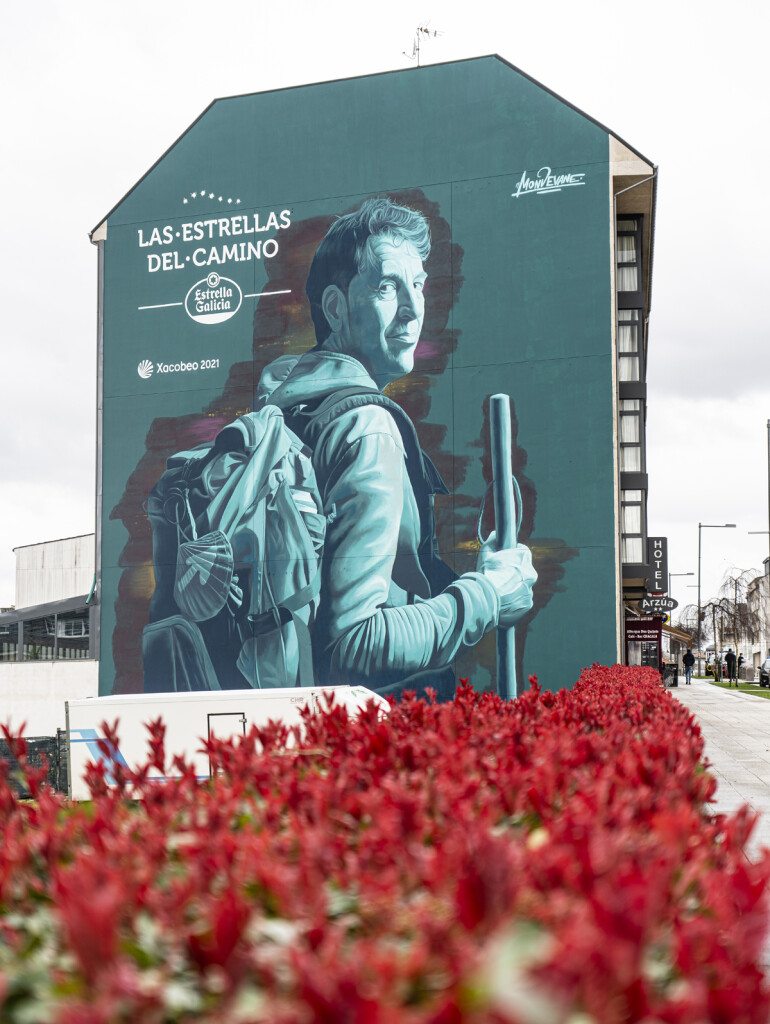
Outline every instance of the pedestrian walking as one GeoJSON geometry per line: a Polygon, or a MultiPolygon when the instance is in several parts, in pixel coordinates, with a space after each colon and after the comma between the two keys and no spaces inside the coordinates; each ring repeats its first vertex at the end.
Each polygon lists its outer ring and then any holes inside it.
{"type": "Polygon", "coordinates": [[[735,679],[736,685],[737,688],[736,665],[736,656],[732,648],[729,648],[725,658],[730,686],[735,679]]]}
{"type": "Polygon", "coordinates": [[[683,664],[684,668],[686,685],[690,685],[691,681],[693,666],[695,662],[694,656],[690,648],[688,647],[686,652],[683,657],[683,664]]]}

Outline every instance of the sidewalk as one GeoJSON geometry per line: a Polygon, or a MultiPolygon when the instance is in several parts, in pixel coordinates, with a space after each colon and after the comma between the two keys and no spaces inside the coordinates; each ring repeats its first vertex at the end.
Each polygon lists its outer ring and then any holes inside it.
{"type": "MultiPolygon", "coordinates": [[[[668,691],[692,712],[700,726],[705,743],[704,755],[717,779],[716,806],[717,812],[732,813],[745,803],[761,814],[748,848],[750,857],[757,856],[761,847],[770,847],[770,699],[713,686],[705,680],[693,678],[690,686],[685,685],[683,676],[678,686],[668,691]]],[[[770,977],[770,934],[766,940],[759,963],[770,977]]]]}
{"type": "Polygon", "coordinates": [[[713,686],[705,680],[693,678],[690,686],[685,685],[682,677],[678,686],[668,691],[687,706],[697,719],[705,741],[705,756],[717,778],[716,810],[730,814],[746,803],[762,815],[752,836],[750,852],[755,855],[762,846],[770,847],[770,699],[713,686]]]}

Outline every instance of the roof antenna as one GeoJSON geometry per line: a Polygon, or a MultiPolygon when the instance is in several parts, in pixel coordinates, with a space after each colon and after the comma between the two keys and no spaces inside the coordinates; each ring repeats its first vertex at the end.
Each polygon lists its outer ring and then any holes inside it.
{"type": "Polygon", "coordinates": [[[420,49],[423,36],[429,37],[436,37],[444,33],[430,28],[430,22],[429,20],[417,26],[411,52],[402,51],[404,56],[411,60],[416,60],[418,68],[420,66],[420,49]]]}

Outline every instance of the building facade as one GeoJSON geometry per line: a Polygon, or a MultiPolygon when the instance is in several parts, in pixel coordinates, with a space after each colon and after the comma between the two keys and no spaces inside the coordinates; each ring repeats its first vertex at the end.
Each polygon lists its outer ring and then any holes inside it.
{"type": "Polygon", "coordinates": [[[770,559],[765,559],[763,563],[763,573],[750,582],[747,589],[747,602],[752,623],[756,626],[749,652],[750,662],[756,670],[770,655],[770,559]]]}
{"type": "MultiPolygon", "coordinates": [[[[656,167],[622,139],[497,56],[214,101],[91,233],[99,252],[100,300],[97,567],[101,693],[140,692],[149,686],[148,659],[161,649],[169,688],[280,684],[276,650],[287,662],[288,628],[308,627],[314,673],[331,682],[359,682],[386,693],[414,687],[440,667],[486,691],[496,686],[495,610],[484,609],[477,577],[479,511],[492,479],[490,395],[507,395],[512,427],[511,467],[519,489],[518,540],[531,552],[537,574],[532,606],[515,624],[515,672],[519,691],[533,673],[551,690],[572,684],[586,664],[623,660],[624,605],[643,594],[646,578],[646,373],[656,190],[656,167]],[[321,590],[299,624],[289,601],[265,609],[254,597],[266,578],[274,589],[296,574],[299,559],[287,553],[280,582],[260,514],[225,502],[221,482],[186,506],[169,472],[194,474],[228,444],[228,428],[245,431],[264,401],[274,402],[277,366],[292,375],[325,360],[330,344],[318,334],[339,308],[312,293],[309,275],[340,217],[347,224],[382,199],[428,226],[431,246],[411,249],[410,286],[419,285],[419,342],[381,392],[390,401],[388,427],[369,410],[360,417],[392,435],[404,458],[373,464],[375,484],[386,489],[392,472],[409,476],[394,512],[364,502],[360,460],[355,463],[356,486],[340,501],[338,449],[319,486],[326,542],[317,548],[321,590]],[[430,510],[421,513],[415,549],[426,580],[427,547],[445,585],[408,581],[407,506],[416,492],[415,459],[430,478],[430,510]],[[413,424],[422,455],[409,455],[408,424],[413,424]],[[206,564],[181,564],[193,545],[206,564]],[[220,549],[198,541],[222,533],[220,549]],[[381,595],[366,594],[373,579],[381,595]]],[[[352,301],[339,263],[324,287],[352,301]]],[[[295,418],[310,400],[304,391],[283,413],[295,418]]],[[[391,357],[399,343],[383,328],[382,343],[391,357]]],[[[315,368],[311,396],[326,395],[315,368]]],[[[372,269],[358,253],[357,278],[372,269]]],[[[481,536],[495,524],[482,516],[481,536]]]]}
{"type": "Polygon", "coordinates": [[[65,727],[65,700],[96,696],[98,692],[98,672],[94,640],[99,618],[95,601],[94,533],[14,548],[16,563],[15,607],[0,612],[0,721],[18,729],[24,724],[26,736],[52,736],[65,727]]]}

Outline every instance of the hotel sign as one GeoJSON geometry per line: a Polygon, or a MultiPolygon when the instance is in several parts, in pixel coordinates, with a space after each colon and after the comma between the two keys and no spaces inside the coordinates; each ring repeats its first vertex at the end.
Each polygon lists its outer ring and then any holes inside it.
{"type": "Polygon", "coordinates": [[[647,560],[651,568],[650,574],[647,581],[647,589],[650,596],[661,596],[667,594],[668,586],[667,538],[660,538],[650,537],[648,541],[647,560]]]}

